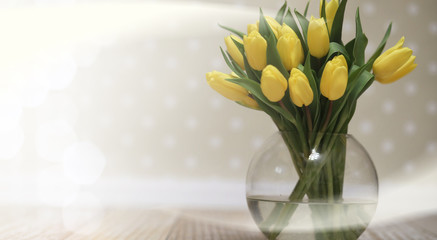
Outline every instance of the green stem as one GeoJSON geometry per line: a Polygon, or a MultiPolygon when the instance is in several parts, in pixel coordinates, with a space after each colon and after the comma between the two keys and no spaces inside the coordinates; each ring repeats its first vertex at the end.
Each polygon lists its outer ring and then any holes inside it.
{"type": "Polygon", "coordinates": [[[323,126],[321,132],[325,132],[329,123],[331,117],[333,105],[333,101],[330,100],[329,102],[329,106],[327,116],[326,118],[323,126]]]}
{"type": "MultiPolygon", "coordinates": [[[[313,197],[310,190],[318,177],[320,176],[323,168],[330,170],[332,169],[329,157],[317,162],[317,159],[308,161],[302,174],[289,197],[289,202],[293,203],[295,204],[286,204],[281,206],[277,205],[274,212],[272,212],[268,218],[262,223],[263,229],[267,229],[267,232],[270,232],[269,239],[272,240],[276,239],[288,224],[298,205],[307,193],[309,197],[313,197]],[[274,223],[270,219],[275,219],[274,223]]],[[[330,156],[336,145],[337,140],[342,140],[334,135],[325,138],[324,144],[317,150],[325,156],[330,156]]],[[[329,195],[332,202],[333,200],[333,182],[330,180],[328,184],[331,192],[329,195]]],[[[329,179],[332,179],[332,172],[323,172],[329,179]]],[[[323,136],[319,138],[322,139],[323,136]]]]}
{"type": "MultiPolygon", "coordinates": [[[[301,142],[302,142],[303,149],[302,149],[305,156],[307,157],[309,154],[308,145],[306,143],[308,142],[305,139],[305,134],[303,133],[303,129],[301,125],[298,121],[295,121],[295,125],[298,132],[299,137],[301,142]]],[[[282,101],[283,100],[279,101],[280,106],[286,111],[290,113],[291,114],[282,101]]]]}
{"type": "Polygon", "coordinates": [[[309,131],[308,136],[308,141],[311,137],[313,128],[312,124],[312,120],[310,110],[308,106],[305,106],[306,115],[307,123],[309,131]]]}
{"type": "Polygon", "coordinates": [[[331,156],[327,156],[328,158],[327,162],[324,168],[325,174],[326,174],[327,188],[327,192],[328,202],[330,203],[334,202],[334,186],[333,181],[332,164],[332,160],[331,156]]]}

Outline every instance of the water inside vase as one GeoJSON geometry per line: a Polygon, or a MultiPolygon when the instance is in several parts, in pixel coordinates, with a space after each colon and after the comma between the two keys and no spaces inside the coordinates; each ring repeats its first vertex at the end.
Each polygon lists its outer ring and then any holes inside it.
{"type": "Polygon", "coordinates": [[[282,197],[260,196],[250,196],[246,199],[253,218],[260,229],[268,239],[288,240],[288,239],[311,240],[356,240],[366,228],[371,220],[376,210],[377,202],[360,199],[338,201],[334,202],[318,201],[289,202],[287,196],[282,197]]]}

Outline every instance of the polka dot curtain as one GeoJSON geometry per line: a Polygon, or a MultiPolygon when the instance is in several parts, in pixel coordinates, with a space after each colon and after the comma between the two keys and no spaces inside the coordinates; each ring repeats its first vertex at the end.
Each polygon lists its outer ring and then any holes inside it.
{"type": "MultiPolygon", "coordinates": [[[[284,1],[175,1],[138,1],[103,3],[99,1],[22,1],[1,2],[1,29],[7,29],[13,36],[3,41],[0,49],[10,54],[1,58],[0,145],[0,184],[7,193],[20,199],[17,189],[31,185],[31,195],[45,203],[62,205],[69,201],[79,189],[91,189],[103,182],[132,186],[129,179],[149,181],[168,179],[187,181],[203,180],[244,183],[245,172],[252,155],[275,130],[271,120],[263,113],[244,108],[222,97],[207,86],[204,73],[214,70],[228,71],[218,48],[224,45],[223,39],[228,33],[218,27],[218,23],[244,30],[247,23],[257,21],[258,6],[264,7],[266,14],[272,14],[284,1]],[[20,18],[30,13],[37,16],[35,25],[27,25],[20,18]],[[41,29],[47,35],[31,33],[32,28],[41,29]],[[24,33],[15,33],[19,26],[25,27],[24,33]],[[8,188],[7,183],[11,178],[16,184],[8,188]],[[14,37],[34,36],[23,41],[14,37]],[[76,18],[74,13],[82,14],[82,20],[76,18]],[[53,20],[58,18],[60,26],[54,25],[53,20]],[[47,14],[54,19],[43,19],[47,14]]],[[[354,35],[353,8],[360,6],[365,31],[369,39],[368,55],[374,51],[390,21],[394,23],[388,46],[393,46],[401,36],[406,35],[406,45],[414,50],[419,65],[413,73],[391,85],[374,84],[360,99],[356,113],[349,130],[367,149],[373,158],[382,181],[397,175],[413,177],[425,169],[437,166],[437,47],[437,5],[434,0],[413,1],[401,0],[379,1],[350,1],[344,27],[346,41],[354,35]]],[[[304,1],[288,1],[298,9],[304,9],[304,1]]],[[[310,12],[318,13],[316,1],[311,6],[310,12]]]]}

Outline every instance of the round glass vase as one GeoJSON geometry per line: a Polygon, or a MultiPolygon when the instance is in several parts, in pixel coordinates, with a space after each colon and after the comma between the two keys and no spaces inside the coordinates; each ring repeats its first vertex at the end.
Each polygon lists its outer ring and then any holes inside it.
{"type": "Polygon", "coordinates": [[[322,140],[312,149],[304,153],[296,150],[290,139],[290,132],[277,132],[264,143],[251,161],[246,180],[246,193],[247,203],[252,216],[259,228],[269,240],[277,239],[282,240],[288,239],[311,240],[356,240],[364,231],[375,213],[378,199],[378,179],[374,165],[369,155],[362,145],[352,135],[342,134],[320,134],[322,140]]]}

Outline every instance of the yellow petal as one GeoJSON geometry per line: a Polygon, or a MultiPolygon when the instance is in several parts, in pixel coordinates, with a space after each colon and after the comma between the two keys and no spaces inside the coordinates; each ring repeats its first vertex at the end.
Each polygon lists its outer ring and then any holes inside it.
{"type": "Polygon", "coordinates": [[[320,88],[322,95],[332,101],[339,99],[343,96],[346,89],[348,78],[348,67],[343,55],[340,55],[335,57],[326,64],[322,74],[322,76],[320,84],[320,88]]]}
{"type": "Polygon", "coordinates": [[[280,101],[283,97],[287,88],[287,81],[279,70],[275,67],[271,65],[267,65],[269,66],[265,67],[262,73],[260,84],[261,89],[264,95],[272,102],[276,102],[280,101]]]}
{"type": "Polygon", "coordinates": [[[375,61],[374,64],[378,65],[382,59],[383,59],[388,55],[392,53],[394,51],[403,47],[405,39],[405,37],[402,37],[397,43],[396,45],[390,48],[379,56],[375,61]]]}
{"type": "Polygon", "coordinates": [[[258,28],[257,24],[248,24],[247,27],[247,32],[248,36],[251,32],[255,31],[259,31],[258,28]]]}
{"type": "Polygon", "coordinates": [[[332,61],[328,61],[328,62],[325,66],[324,71],[323,71],[320,83],[320,88],[322,95],[326,97],[329,96],[329,82],[331,78],[332,80],[333,66],[332,61]]]}
{"type": "Polygon", "coordinates": [[[289,71],[293,68],[298,66],[299,64],[303,63],[304,58],[303,49],[301,45],[300,40],[296,37],[289,33],[287,33],[279,38],[277,45],[278,52],[280,56],[282,62],[285,68],[289,71]]]}
{"type": "Polygon", "coordinates": [[[308,106],[309,105],[310,105],[313,100],[313,93],[311,87],[310,87],[308,79],[305,74],[296,68],[293,68],[291,71],[289,81],[290,97],[293,102],[296,106],[301,107],[304,105],[308,106]]]}
{"type": "Polygon", "coordinates": [[[328,29],[330,33],[331,31],[333,22],[339,5],[338,0],[332,0],[325,6],[326,18],[328,26],[328,29]]]}
{"type": "Polygon", "coordinates": [[[379,56],[376,60],[373,65],[373,72],[375,76],[375,80],[385,84],[394,82],[395,81],[409,73],[416,68],[417,64],[414,63],[416,57],[412,55],[413,53],[411,49],[403,46],[405,38],[402,37],[397,44],[379,56]]]}
{"type": "Polygon", "coordinates": [[[342,97],[343,96],[346,89],[348,77],[348,72],[346,68],[344,67],[339,67],[334,70],[330,84],[329,91],[329,100],[333,101],[338,99],[342,97]]]}
{"type": "Polygon", "coordinates": [[[279,38],[284,35],[287,34],[292,34],[292,37],[297,38],[298,38],[297,34],[295,33],[293,29],[284,23],[283,23],[282,27],[280,29],[278,36],[279,38]]]}
{"type": "Polygon", "coordinates": [[[209,84],[211,88],[212,88],[223,96],[233,101],[240,101],[246,97],[247,95],[248,97],[248,91],[244,88],[236,84],[228,81],[225,79],[229,79],[234,78],[233,76],[216,71],[214,71],[206,74],[207,83],[209,84]]]}
{"type": "Polygon", "coordinates": [[[241,103],[240,104],[249,108],[257,110],[261,110],[261,109],[256,101],[252,98],[248,96],[246,97],[239,102],[237,103],[241,103]]]}
{"type": "Polygon", "coordinates": [[[296,89],[296,94],[299,98],[303,105],[307,106],[311,104],[313,100],[313,93],[311,88],[307,79],[299,78],[298,78],[295,85],[294,89],[296,89]]]}
{"type": "Polygon", "coordinates": [[[416,56],[411,56],[409,60],[400,68],[394,73],[390,76],[386,78],[377,78],[375,77],[376,80],[384,84],[388,84],[396,81],[409,73],[414,70],[417,66],[414,62],[416,58],[416,56]]]}
{"type": "Polygon", "coordinates": [[[323,57],[328,53],[329,49],[329,36],[327,28],[323,18],[317,19],[315,19],[312,15],[308,28],[307,39],[309,50],[311,55],[318,58],[322,58],[323,57]]]}
{"type": "Polygon", "coordinates": [[[374,64],[374,68],[375,75],[377,75],[383,78],[388,76],[392,74],[398,69],[406,63],[412,55],[412,50],[408,48],[402,48],[397,50],[396,50],[382,59],[380,61],[378,64],[374,64]]]}
{"type": "Polygon", "coordinates": [[[255,31],[252,31],[248,36],[244,36],[243,41],[247,59],[250,66],[254,69],[259,71],[263,70],[267,63],[266,62],[267,41],[261,36],[259,32],[255,31]]]}
{"type": "Polygon", "coordinates": [[[243,41],[239,38],[235,36],[231,35],[232,36],[228,36],[225,38],[225,42],[227,49],[228,52],[232,58],[243,70],[245,69],[244,64],[244,60],[242,55],[238,48],[232,39],[242,44],[243,44],[243,41]]]}

